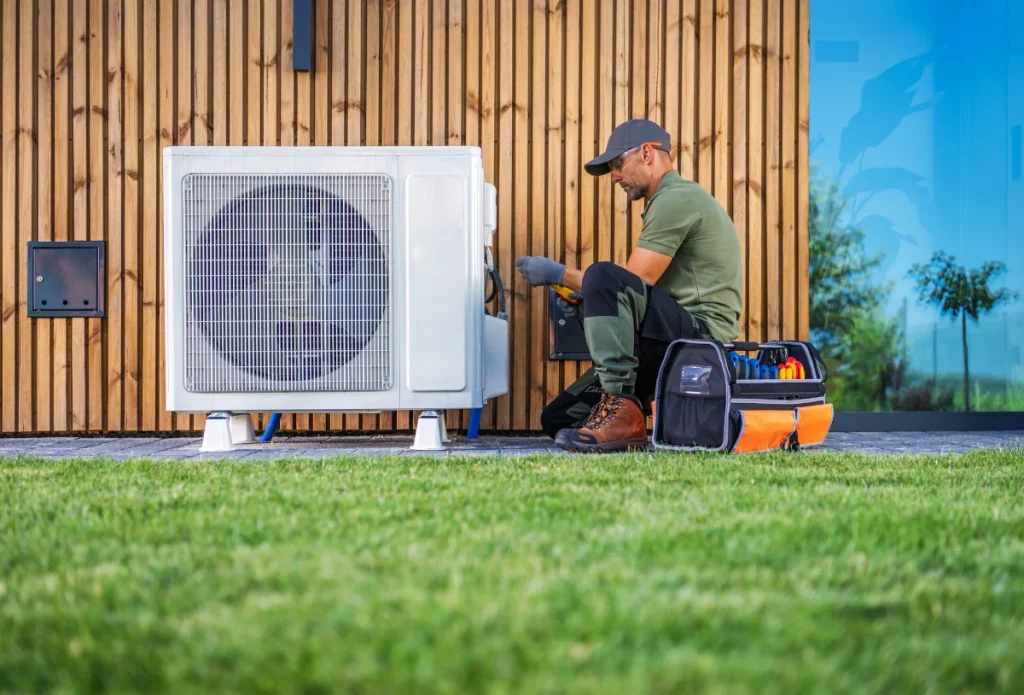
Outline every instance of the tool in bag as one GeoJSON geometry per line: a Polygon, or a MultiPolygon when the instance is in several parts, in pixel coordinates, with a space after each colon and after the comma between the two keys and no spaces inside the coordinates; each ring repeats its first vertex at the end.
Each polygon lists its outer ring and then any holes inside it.
{"type": "Polygon", "coordinates": [[[831,428],[834,415],[833,405],[826,402],[825,387],[827,369],[814,345],[803,341],[734,342],[726,343],[708,339],[678,339],[669,345],[661,365],[656,386],[652,443],[655,449],[744,453],[782,449],[792,450],[821,444],[831,428]],[[758,353],[750,357],[741,353],[758,353]]]}

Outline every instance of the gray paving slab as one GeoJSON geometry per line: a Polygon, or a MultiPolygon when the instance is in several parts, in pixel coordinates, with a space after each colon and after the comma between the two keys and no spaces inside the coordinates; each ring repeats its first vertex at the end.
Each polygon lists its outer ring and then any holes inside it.
{"type": "MultiPolygon", "coordinates": [[[[288,458],[321,458],[339,456],[391,456],[478,457],[495,455],[506,457],[564,453],[544,437],[526,436],[506,437],[485,435],[471,441],[462,436],[452,436],[444,452],[420,452],[411,450],[413,436],[386,435],[334,436],[276,436],[272,442],[244,445],[231,452],[202,452],[202,438],[173,436],[169,437],[0,437],[0,457],[37,456],[52,459],[83,457],[100,457],[121,460],[144,458],[166,461],[223,459],[261,461],[288,458]]],[[[878,454],[904,455],[917,454],[960,454],[979,448],[1024,449],[1024,431],[984,432],[831,433],[824,444],[812,451],[848,451],[878,454]]]]}

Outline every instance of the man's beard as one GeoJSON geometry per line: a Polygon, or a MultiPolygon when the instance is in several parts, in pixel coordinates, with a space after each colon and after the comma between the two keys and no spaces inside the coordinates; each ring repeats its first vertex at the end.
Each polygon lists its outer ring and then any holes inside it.
{"type": "Polygon", "coordinates": [[[623,185],[622,187],[627,196],[630,201],[634,201],[638,200],[643,197],[643,191],[637,187],[623,185]]]}

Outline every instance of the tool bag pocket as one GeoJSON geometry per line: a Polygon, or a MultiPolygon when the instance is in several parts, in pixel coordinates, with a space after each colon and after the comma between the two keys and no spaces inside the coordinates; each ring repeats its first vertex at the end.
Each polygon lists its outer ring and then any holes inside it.
{"type": "Polygon", "coordinates": [[[825,400],[825,367],[813,345],[799,341],[772,341],[764,343],[724,343],[706,339],[679,339],[670,344],[661,365],[656,387],[652,444],[657,449],[746,453],[813,446],[823,442],[832,424],[833,408],[825,400]]]}

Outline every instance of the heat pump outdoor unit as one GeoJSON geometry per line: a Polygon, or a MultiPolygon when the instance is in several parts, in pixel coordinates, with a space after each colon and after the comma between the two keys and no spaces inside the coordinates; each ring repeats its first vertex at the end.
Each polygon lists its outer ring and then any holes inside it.
{"type": "MultiPolygon", "coordinates": [[[[250,412],[339,412],[424,411],[433,428],[444,409],[476,409],[508,389],[508,330],[505,318],[487,313],[488,277],[497,278],[489,252],[496,223],[496,191],[484,178],[479,147],[298,147],[176,146],[163,149],[166,340],[166,408],[172,412],[209,413],[204,449],[222,449],[253,440],[250,412]]],[[[420,442],[425,420],[421,418],[416,440],[420,442]]]]}

